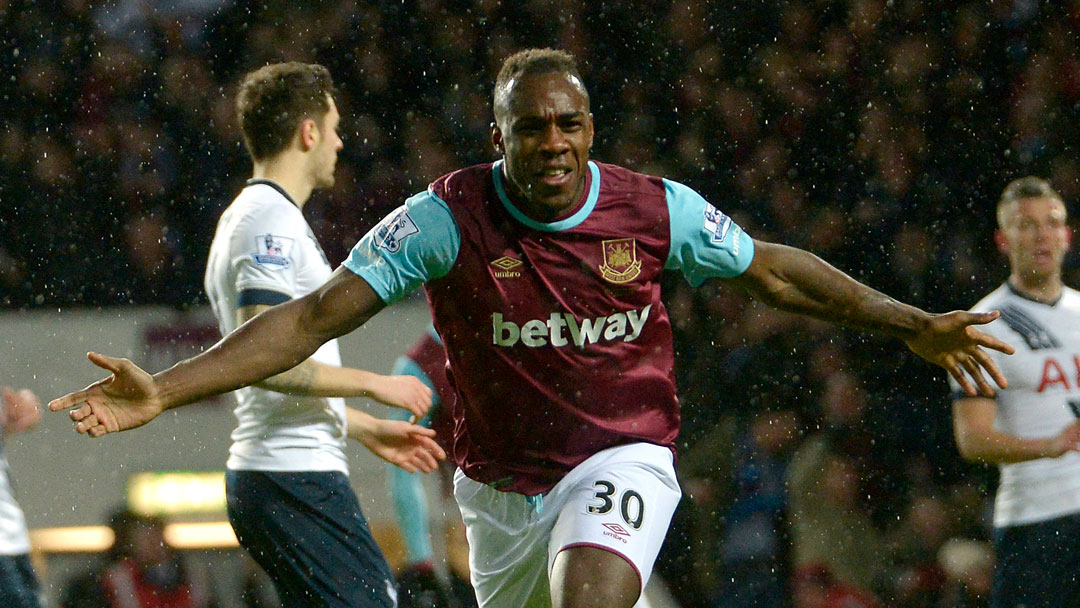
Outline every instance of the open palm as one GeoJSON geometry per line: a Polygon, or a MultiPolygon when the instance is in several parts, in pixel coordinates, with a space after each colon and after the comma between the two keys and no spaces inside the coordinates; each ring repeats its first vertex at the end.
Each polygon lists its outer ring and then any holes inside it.
{"type": "Polygon", "coordinates": [[[88,353],[89,360],[112,374],[108,377],[100,380],[79,391],[74,392],[49,402],[49,410],[56,411],[72,408],[69,415],[75,424],[75,431],[95,437],[142,426],[160,414],[163,408],[157,397],[157,388],[152,376],[127,359],[109,357],[95,353],[88,353]]]}
{"type": "Polygon", "coordinates": [[[916,354],[930,362],[940,366],[948,371],[968,395],[975,396],[977,392],[989,397],[994,395],[995,391],[985,377],[984,372],[989,375],[999,387],[1006,388],[1007,381],[985,348],[996,350],[1010,355],[1015,351],[1011,346],[975,328],[975,325],[988,323],[1001,316],[997,311],[986,313],[973,313],[961,311],[955,311],[934,316],[922,330],[906,341],[910,349],[916,354]]]}

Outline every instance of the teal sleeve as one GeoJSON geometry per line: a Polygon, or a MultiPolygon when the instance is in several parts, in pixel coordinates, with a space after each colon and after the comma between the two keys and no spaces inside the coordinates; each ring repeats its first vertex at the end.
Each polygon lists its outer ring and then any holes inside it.
{"type": "Polygon", "coordinates": [[[754,254],[754,241],[729,217],[717,209],[694,190],[682,184],[664,179],[670,221],[671,243],[665,269],[681,270],[691,285],[697,286],[709,278],[731,278],[742,274],[750,264],[754,254]]]}
{"type": "MultiPolygon", "coordinates": [[[[421,473],[412,474],[394,465],[388,465],[388,482],[395,516],[404,541],[409,565],[433,560],[433,556],[427,496],[423,486],[421,473]]],[[[395,362],[391,372],[396,375],[405,374],[415,376],[434,391],[434,387],[429,378],[415,361],[406,356],[401,356],[395,362]]],[[[438,399],[437,394],[433,394],[433,406],[427,415],[416,424],[430,428],[432,414],[437,406],[438,399]]],[[[391,418],[407,420],[413,415],[405,409],[391,408],[391,418]]]]}
{"type": "Polygon", "coordinates": [[[343,264],[349,270],[363,278],[387,305],[400,300],[412,292],[425,282],[445,276],[453,266],[460,246],[460,234],[447,204],[429,190],[409,198],[404,205],[387,216],[356,244],[343,264]]]}

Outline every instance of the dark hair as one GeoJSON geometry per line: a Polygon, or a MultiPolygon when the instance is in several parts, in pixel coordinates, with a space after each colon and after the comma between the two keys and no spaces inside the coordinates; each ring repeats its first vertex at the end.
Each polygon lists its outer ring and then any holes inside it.
{"type": "Polygon", "coordinates": [[[588,94],[575,59],[573,55],[565,51],[548,48],[532,48],[519,51],[506,58],[503,63],[496,79],[494,94],[494,107],[497,114],[505,105],[506,86],[512,81],[526,75],[557,73],[566,74],[576,78],[588,102],[588,94]]]}
{"type": "Polygon", "coordinates": [[[236,100],[237,116],[247,149],[254,160],[261,161],[283,151],[289,143],[301,121],[311,118],[321,125],[322,118],[330,109],[330,99],[333,94],[333,82],[329,71],[323,65],[289,62],[268,65],[248,73],[243,79],[236,100]]]}
{"type": "Polygon", "coordinates": [[[1010,203],[1025,199],[1038,198],[1048,198],[1062,201],[1061,197],[1045,179],[1033,176],[1028,176],[1011,181],[1005,188],[997,204],[997,218],[999,226],[1004,226],[1004,215],[1003,208],[1010,203]]]}

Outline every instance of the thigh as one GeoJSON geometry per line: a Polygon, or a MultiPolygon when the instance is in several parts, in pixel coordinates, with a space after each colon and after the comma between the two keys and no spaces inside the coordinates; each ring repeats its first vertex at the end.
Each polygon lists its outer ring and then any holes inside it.
{"type": "Polygon", "coordinates": [[[40,588],[28,556],[24,555],[0,555],[0,606],[7,608],[41,608],[40,588]]]}
{"type": "Polygon", "coordinates": [[[548,557],[549,572],[558,553],[574,547],[594,547],[620,556],[637,573],[639,594],[648,580],[681,494],[675,474],[671,450],[651,444],[634,444],[603,451],[581,464],[552,491],[550,500],[558,509],[558,518],[551,534],[548,557]]]}
{"type": "Polygon", "coordinates": [[[547,569],[547,541],[554,518],[545,515],[543,507],[519,494],[498,491],[468,478],[458,469],[454,479],[454,492],[466,529],[472,585],[480,608],[550,608],[547,569]]]}
{"type": "Polygon", "coordinates": [[[244,471],[228,471],[227,476],[228,515],[240,543],[271,577],[285,605],[343,607],[388,608],[396,605],[396,589],[389,566],[371,534],[346,475],[336,472],[312,472],[290,473],[244,471]]]}

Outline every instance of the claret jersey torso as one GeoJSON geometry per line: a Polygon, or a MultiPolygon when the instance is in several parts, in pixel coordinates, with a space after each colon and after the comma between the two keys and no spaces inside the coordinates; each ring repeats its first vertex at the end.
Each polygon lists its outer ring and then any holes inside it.
{"type": "Polygon", "coordinates": [[[732,221],[684,185],[592,161],[583,201],[567,217],[547,224],[522,214],[504,191],[500,162],[468,168],[442,177],[373,229],[354,249],[345,266],[366,280],[384,301],[391,304],[424,283],[437,328],[446,346],[453,385],[458,395],[455,459],[466,475],[499,488],[531,495],[546,491],[575,466],[598,451],[625,443],[646,442],[671,447],[678,432],[679,416],[672,370],[671,326],[660,298],[659,276],[664,269],[680,269],[694,285],[709,277],[734,277],[744,271],[753,256],[753,241],[732,221]]]}

